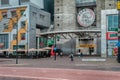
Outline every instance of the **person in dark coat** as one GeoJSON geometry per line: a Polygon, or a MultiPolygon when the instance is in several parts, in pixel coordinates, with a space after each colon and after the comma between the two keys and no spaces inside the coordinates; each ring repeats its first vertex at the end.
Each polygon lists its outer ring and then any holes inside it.
{"type": "Polygon", "coordinates": [[[71,62],[72,61],[74,61],[74,56],[72,52],[70,55],[71,62]]]}

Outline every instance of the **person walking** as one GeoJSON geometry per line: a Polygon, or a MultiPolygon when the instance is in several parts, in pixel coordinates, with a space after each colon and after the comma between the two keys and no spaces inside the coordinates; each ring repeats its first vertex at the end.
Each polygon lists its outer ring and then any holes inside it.
{"type": "Polygon", "coordinates": [[[72,61],[74,61],[74,56],[72,52],[70,55],[71,62],[72,61]]]}
{"type": "Polygon", "coordinates": [[[79,48],[78,53],[78,57],[82,56],[81,55],[81,50],[79,48]]]}

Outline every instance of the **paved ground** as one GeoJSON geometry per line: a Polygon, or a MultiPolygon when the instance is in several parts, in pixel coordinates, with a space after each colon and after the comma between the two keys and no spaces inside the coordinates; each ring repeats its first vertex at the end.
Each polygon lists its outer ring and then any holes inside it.
{"type": "Polygon", "coordinates": [[[14,64],[16,63],[16,59],[0,59],[0,80],[89,80],[120,80],[120,63],[117,63],[116,58],[107,58],[106,61],[81,61],[84,59],[102,59],[104,58],[94,57],[82,57],[84,58],[75,57],[73,62],[68,58],[70,57],[61,57],[63,58],[57,57],[57,60],[54,60],[54,57],[50,57],[52,58],[48,58],[32,59],[18,59],[19,64],[14,64]]]}
{"type": "Polygon", "coordinates": [[[13,68],[6,68],[8,67],[2,68],[0,66],[0,80],[120,80],[120,72],[106,71],[99,71],[83,70],[67,69],[61,69],[45,68],[17,68],[11,67],[13,68]]]}
{"type": "Polygon", "coordinates": [[[61,57],[63,58],[57,57],[56,62],[52,56],[51,58],[47,58],[33,59],[18,59],[18,63],[20,63],[16,65],[15,62],[16,64],[16,60],[14,59],[0,59],[0,66],[3,67],[1,66],[8,67],[30,67],[45,68],[61,68],[66,69],[64,68],[69,69],[80,69],[95,70],[101,70],[116,71],[120,71],[120,63],[117,63],[115,56],[114,58],[107,58],[106,61],[82,61],[82,59],[100,59],[102,58],[94,57],[89,58],[91,57],[85,57],[81,58],[75,57],[73,62],[70,62],[72,61],[68,58],[70,57],[61,57]]]}

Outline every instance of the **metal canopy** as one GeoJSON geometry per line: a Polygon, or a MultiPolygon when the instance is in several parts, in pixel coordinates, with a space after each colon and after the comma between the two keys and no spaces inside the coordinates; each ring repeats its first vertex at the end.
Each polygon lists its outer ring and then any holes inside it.
{"type": "Polygon", "coordinates": [[[64,31],[56,31],[48,32],[37,34],[38,37],[53,37],[57,35],[61,36],[66,39],[69,37],[69,38],[73,38],[80,37],[78,38],[83,38],[87,37],[85,38],[92,37],[96,37],[94,36],[99,37],[100,37],[101,33],[101,30],[68,30],[64,31]]]}

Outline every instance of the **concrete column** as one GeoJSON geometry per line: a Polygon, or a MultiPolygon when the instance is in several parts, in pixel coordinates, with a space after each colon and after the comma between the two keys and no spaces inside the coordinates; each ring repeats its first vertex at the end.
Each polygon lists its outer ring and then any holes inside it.
{"type": "Polygon", "coordinates": [[[37,37],[37,49],[39,49],[39,37],[37,37]]]}
{"type": "Polygon", "coordinates": [[[102,11],[101,14],[101,57],[107,57],[106,51],[107,53],[106,48],[107,48],[106,43],[107,45],[106,40],[106,22],[107,24],[106,19],[107,21],[105,11],[102,11]]]}

